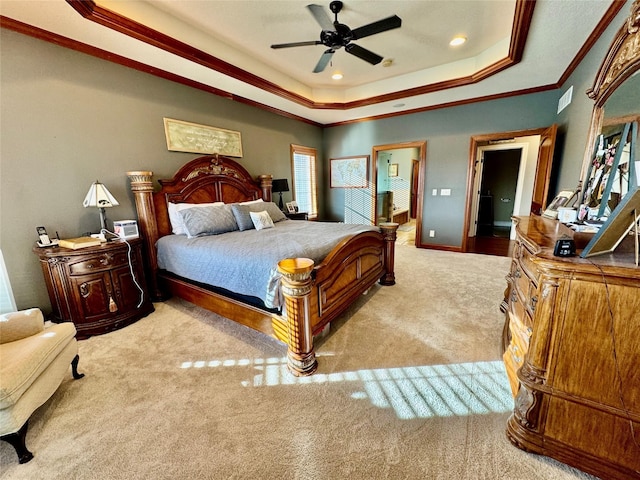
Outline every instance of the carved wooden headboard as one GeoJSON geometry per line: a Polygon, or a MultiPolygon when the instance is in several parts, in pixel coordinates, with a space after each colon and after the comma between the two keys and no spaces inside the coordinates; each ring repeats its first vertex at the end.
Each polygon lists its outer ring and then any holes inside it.
{"type": "Polygon", "coordinates": [[[168,212],[168,203],[200,203],[219,202],[232,203],[260,199],[271,201],[272,175],[262,175],[255,181],[243,166],[232,159],[215,154],[196,158],[180,168],[171,179],[159,180],[160,189],[157,193],[154,189],[151,171],[132,171],[126,173],[131,181],[131,188],[134,194],[140,229],[146,245],[151,269],[155,272],[156,266],[155,244],[159,238],[172,233],[168,212]]]}

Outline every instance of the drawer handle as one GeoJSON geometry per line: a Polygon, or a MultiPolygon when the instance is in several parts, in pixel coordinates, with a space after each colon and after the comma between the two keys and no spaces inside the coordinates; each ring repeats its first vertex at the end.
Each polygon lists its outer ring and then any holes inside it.
{"type": "Polygon", "coordinates": [[[531,305],[532,311],[536,312],[535,311],[538,300],[537,294],[536,296],[531,297],[531,305]]]}
{"type": "Polygon", "coordinates": [[[80,293],[83,298],[87,298],[89,295],[89,291],[88,284],[85,282],[80,285],[80,293]]]}

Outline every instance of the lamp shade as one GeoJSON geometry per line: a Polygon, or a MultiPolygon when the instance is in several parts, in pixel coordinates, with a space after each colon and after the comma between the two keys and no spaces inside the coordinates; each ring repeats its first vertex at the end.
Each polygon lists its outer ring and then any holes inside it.
{"type": "Polygon", "coordinates": [[[278,193],[281,192],[287,192],[289,191],[288,180],[286,179],[274,179],[272,182],[272,192],[278,193]]]}
{"type": "Polygon", "coordinates": [[[101,184],[98,180],[91,185],[91,186],[83,202],[83,207],[96,207],[101,208],[117,206],[119,203],[108,190],[104,184],[101,184]]]}

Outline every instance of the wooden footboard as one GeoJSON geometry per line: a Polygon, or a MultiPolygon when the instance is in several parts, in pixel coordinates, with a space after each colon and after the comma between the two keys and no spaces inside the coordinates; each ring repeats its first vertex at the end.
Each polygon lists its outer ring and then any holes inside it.
{"type": "Polygon", "coordinates": [[[163,300],[173,295],[184,299],[232,320],[269,335],[287,344],[288,368],[296,375],[311,375],[317,367],[312,338],[318,334],[333,320],[345,311],[354,300],[378,282],[383,285],[395,284],[394,258],[397,223],[388,223],[380,226],[380,232],[364,232],[346,239],[336,246],[320,265],[315,265],[310,259],[284,259],[277,265],[281,274],[285,308],[282,316],[271,313],[158,271],[155,244],[160,237],[171,233],[168,225],[167,202],[203,203],[213,201],[238,202],[262,197],[266,202],[271,200],[271,176],[261,176],[257,182],[234,160],[214,155],[197,158],[183,166],[171,180],[160,180],[161,190],[154,192],[151,171],[128,172],[135,199],[138,217],[147,252],[149,284],[155,301],[163,300]]]}

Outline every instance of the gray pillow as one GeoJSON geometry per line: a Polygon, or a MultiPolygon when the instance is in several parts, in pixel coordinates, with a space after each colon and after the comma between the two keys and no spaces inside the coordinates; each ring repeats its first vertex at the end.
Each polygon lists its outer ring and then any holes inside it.
{"type": "Polygon", "coordinates": [[[260,203],[248,204],[231,204],[232,211],[239,229],[242,231],[255,228],[254,224],[251,218],[250,212],[258,213],[256,212],[266,211],[269,215],[274,223],[288,219],[275,203],[271,202],[258,202],[260,203]]]}
{"type": "Polygon", "coordinates": [[[230,205],[215,205],[204,207],[183,209],[179,213],[182,217],[187,235],[190,239],[198,236],[213,235],[238,230],[238,226],[230,205]]]}

